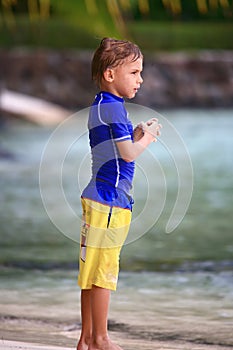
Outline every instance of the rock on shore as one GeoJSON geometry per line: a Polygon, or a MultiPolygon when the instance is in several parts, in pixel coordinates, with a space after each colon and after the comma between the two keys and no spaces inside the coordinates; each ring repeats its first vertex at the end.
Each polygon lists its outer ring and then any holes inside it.
{"type": "MultiPolygon", "coordinates": [[[[143,75],[144,83],[133,102],[149,107],[156,108],[191,107],[233,107],[233,51],[202,51],[193,53],[165,53],[145,55],[145,61],[143,75]]],[[[0,88],[7,89],[43,99],[60,105],[69,109],[77,109],[89,106],[97,90],[91,80],[90,74],[92,53],[85,51],[59,51],[14,49],[16,50],[0,50],[0,88]]]]}

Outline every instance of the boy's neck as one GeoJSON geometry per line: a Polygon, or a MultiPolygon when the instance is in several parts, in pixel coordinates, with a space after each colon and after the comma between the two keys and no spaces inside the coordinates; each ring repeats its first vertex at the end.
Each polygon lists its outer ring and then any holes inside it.
{"type": "Polygon", "coordinates": [[[124,98],[115,94],[112,92],[104,89],[100,89],[100,93],[104,93],[109,94],[120,100],[124,100],[124,98]]]}
{"type": "Polygon", "coordinates": [[[123,98],[123,96],[120,96],[117,92],[112,85],[105,81],[100,85],[100,90],[103,91],[110,93],[113,95],[117,96],[118,97],[123,98]]]}

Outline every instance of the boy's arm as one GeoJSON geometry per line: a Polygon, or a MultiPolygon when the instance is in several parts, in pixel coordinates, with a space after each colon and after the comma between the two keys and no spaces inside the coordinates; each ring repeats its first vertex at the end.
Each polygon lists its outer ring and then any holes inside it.
{"type": "Polygon", "coordinates": [[[143,137],[138,141],[133,143],[131,140],[121,141],[123,142],[117,142],[117,145],[121,158],[127,162],[131,162],[135,160],[145,149],[150,143],[154,141],[154,137],[148,133],[145,133],[143,137]]]}

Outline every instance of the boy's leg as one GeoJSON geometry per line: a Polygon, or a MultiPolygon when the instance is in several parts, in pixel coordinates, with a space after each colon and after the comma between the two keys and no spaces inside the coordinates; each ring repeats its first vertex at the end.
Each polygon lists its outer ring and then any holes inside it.
{"type": "Polygon", "coordinates": [[[92,318],[93,326],[92,339],[96,340],[107,337],[107,326],[108,313],[110,297],[110,290],[108,289],[98,287],[94,285],[92,286],[91,295],[91,306],[92,318]]]}
{"type": "Polygon", "coordinates": [[[92,325],[91,304],[91,290],[86,289],[82,289],[84,290],[81,290],[81,312],[82,326],[80,338],[77,346],[77,350],[87,350],[91,339],[92,333],[92,325]]]}
{"type": "Polygon", "coordinates": [[[91,342],[87,350],[122,350],[120,347],[112,343],[108,336],[108,328],[107,330],[108,322],[108,312],[110,299],[110,295],[111,291],[108,289],[98,287],[93,284],[91,291],[91,303],[92,325],[92,335],[91,342]]]}

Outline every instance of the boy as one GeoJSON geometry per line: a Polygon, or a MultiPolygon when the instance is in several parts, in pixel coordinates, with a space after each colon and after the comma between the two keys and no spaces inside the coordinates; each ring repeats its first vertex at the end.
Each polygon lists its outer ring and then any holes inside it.
{"type": "Polygon", "coordinates": [[[81,291],[81,307],[82,327],[81,334],[76,350],[120,350],[121,348],[113,343],[108,336],[107,328],[108,310],[111,290],[116,290],[119,268],[119,261],[120,251],[128,232],[131,219],[132,205],[133,201],[130,194],[134,172],[134,161],[156,137],[160,135],[161,126],[156,118],[145,123],[141,123],[134,131],[124,106],[124,98],[133,99],[143,81],[141,75],[143,63],[143,57],[139,48],[133,43],[104,37],[95,53],[92,62],[92,77],[98,85],[101,92],[96,95],[95,100],[90,110],[88,123],[92,160],[92,177],[88,185],[82,193],[83,221],[81,232],[80,253],[80,269],[78,281],[81,291]]]}

